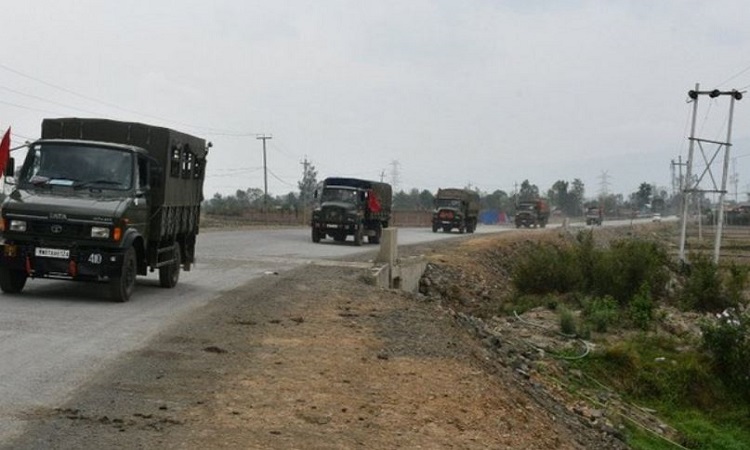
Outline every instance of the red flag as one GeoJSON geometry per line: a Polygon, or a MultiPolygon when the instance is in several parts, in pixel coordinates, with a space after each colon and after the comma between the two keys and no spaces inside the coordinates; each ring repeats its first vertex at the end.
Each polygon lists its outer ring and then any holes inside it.
{"type": "Polygon", "coordinates": [[[371,213],[378,213],[380,212],[382,208],[380,203],[375,194],[374,190],[370,189],[368,192],[368,207],[371,213]]]}
{"type": "Polygon", "coordinates": [[[10,156],[10,143],[11,131],[10,126],[4,135],[0,144],[0,175],[4,174],[6,166],[10,156]]]}

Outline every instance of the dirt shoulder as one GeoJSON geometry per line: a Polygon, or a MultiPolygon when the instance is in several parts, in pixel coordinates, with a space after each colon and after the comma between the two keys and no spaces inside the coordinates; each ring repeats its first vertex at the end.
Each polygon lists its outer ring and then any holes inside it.
{"type": "MultiPolygon", "coordinates": [[[[497,358],[496,348],[467,327],[466,318],[422,296],[381,289],[366,284],[361,272],[352,268],[311,266],[278,275],[269,275],[228,293],[155,338],[146,348],[128,355],[93,380],[58,409],[28,411],[29,431],[2,448],[148,448],[335,449],[364,448],[571,449],[624,448],[618,440],[594,427],[545,392],[540,385],[497,358]]],[[[434,244],[442,249],[423,246],[415,251],[441,254],[451,248],[449,244],[434,244]]]]}

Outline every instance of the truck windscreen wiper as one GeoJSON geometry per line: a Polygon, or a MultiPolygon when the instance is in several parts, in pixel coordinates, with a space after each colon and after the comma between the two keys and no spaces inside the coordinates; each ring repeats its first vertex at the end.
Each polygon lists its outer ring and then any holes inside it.
{"type": "Polygon", "coordinates": [[[74,183],[73,188],[79,189],[89,187],[94,187],[98,185],[117,186],[121,186],[120,182],[109,180],[100,179],[102,180],[95,180],[79,181],[74,183]]]}

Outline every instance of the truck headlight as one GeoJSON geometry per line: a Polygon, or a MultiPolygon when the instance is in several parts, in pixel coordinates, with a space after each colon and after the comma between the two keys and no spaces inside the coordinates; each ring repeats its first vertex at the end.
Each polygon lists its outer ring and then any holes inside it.
{"type": "Polygon", "coordinates": [[[91,237],[94,238],[104,239],[108,239],[110,235],[110,230],[108,227],[92,226],[91,231],[91,237]]]}
{"type": "Polygon", "coordinates": [[[11,219],[9,228],[11,231],[24,232],[27,230],[27,225],[26,221],[18,220],[12,220],[11,219]]]}

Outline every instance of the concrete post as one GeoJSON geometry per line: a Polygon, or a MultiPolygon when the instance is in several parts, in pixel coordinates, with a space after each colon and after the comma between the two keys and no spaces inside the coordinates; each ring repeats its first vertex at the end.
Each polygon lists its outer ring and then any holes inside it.
{"type": "Polygon", "coordinates": [[[380,249],[375,262],[387,263],[391,265],[395,264],[398,258],[397,235],[397,228],[384,228],[382,232],[380,244],[380,249]]]}
{"type": "Polygon", "coordinates": [[[397,235],[397,228],[388,228],[382,230],[381,240],[379,253],[376,259],[376,262],[387,263],[389,276],[389,288],[400,288],[400,278],[397,264],[398,258],[397,235]]]}

